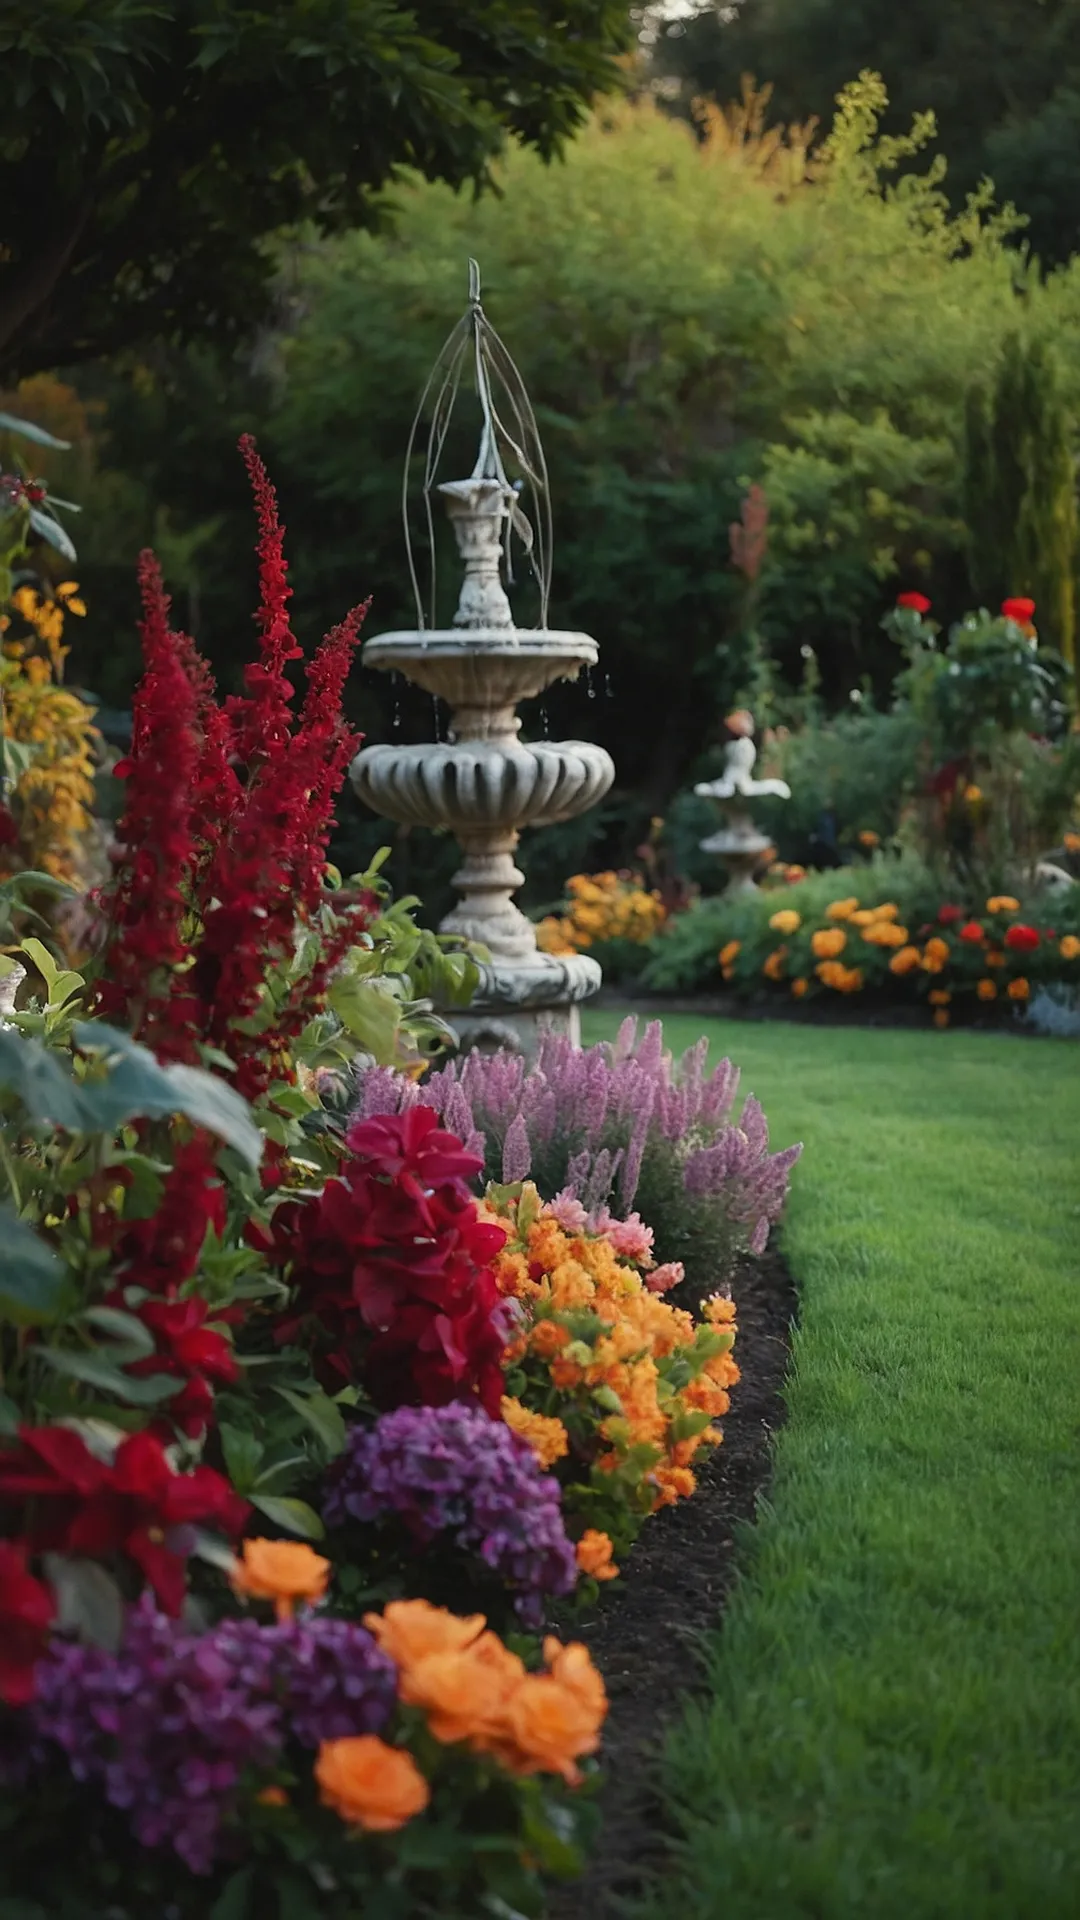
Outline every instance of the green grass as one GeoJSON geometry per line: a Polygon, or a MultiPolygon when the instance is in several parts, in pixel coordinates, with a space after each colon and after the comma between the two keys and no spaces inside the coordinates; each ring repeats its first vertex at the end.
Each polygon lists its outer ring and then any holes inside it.
{"type": "MultiPolygon", "coordinates": [[[[1068,1044],[957,1034],[879,1032],[707,1022],[714,1052],[730,1052],[765,1105],[776,1145],[805,1140],[783,1239],[804,1300],[769,1502],[743,1543],[743,1576],[709,1652],[708,1691],[680,1717],[668,1743],[663,1772],[678,1849],[651,1912],[672,1920],[1075,1920],[1080,1913],[1080,1052],[1068,1044]]],[[[702,1022],[674,1017],[664,1027],[677,1050],[699,1035],[702,1022]]],[[[587,1037],[600,1038],[614,1023],[594,1014],[587,1037]]]]}

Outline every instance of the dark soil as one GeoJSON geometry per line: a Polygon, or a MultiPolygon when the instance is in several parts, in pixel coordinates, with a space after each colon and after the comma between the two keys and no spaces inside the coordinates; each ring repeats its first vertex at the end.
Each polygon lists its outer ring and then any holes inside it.
{"type": "Polygon", "coordinates": [[[786,1417],[782,1391],[788,1363],[791,1325],[797,1314],[797,1292],[781,1254],[772,1252],[739,1268],[732,1289],[738,1308],[736,1354],[742,1375],[723,1423],[724,1442],[701,1471],[695,1497],[660,1513],[647,1523],[621,1578],[606,1595],[592,1618],[574,1631],[588,1646],[607,1683],[610,1705],[603,1746],[602,1830],[584,1877],[552,1895],[549,1920],[609,1920],[665,1860],[664,1816],[658,1789],[658,1767],[665,1733],[693,1679],[700,1636],[716,1626],[736,1573],[735,1528],[752,1519],[771,1470],[773,1434],[786,1417]]]}

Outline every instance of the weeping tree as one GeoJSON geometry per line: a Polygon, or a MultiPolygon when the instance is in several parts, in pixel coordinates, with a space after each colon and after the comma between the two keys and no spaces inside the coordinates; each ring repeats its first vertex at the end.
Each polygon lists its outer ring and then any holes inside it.
{"type": "Polygon", "coordinates": [[[1013,332],[1007,337],[993,382],[974,384],[967,397],[965,444],[964,507],[969,536],[968,562],[972,588],[983,603],[994,608],[1007,595],[1028,595],[1036,601],[1039,630],[1071,663],[1075,663],[1078,528],[1073,433],[1054,355],[1045,344],[1013,332]]]}

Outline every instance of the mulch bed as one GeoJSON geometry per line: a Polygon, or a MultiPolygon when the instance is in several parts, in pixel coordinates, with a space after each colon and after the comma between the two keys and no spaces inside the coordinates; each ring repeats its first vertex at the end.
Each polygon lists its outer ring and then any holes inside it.
{"type": "Polygon", "coordinates": [[[698,1637],[716,1626],[737,1570],[734,1533],[737,1523],[751,1521],[771,1470],[773,1434],[786,1417],[782,1389],[788,1366],[791,1326],[797,1315],[797,1293],[783,1256],[772,1251],[740,1267],[731,1286],[739,1314],[736,1352],[742,1375],[723,1423],[724,1441],[700,1474],[696,1496],[655,1516],[645,1528],[620,1580],[604,1596],[594,1616],[573,1630],[587,1644],[608,1685],[610,1708],[603,1742],[602,1830],[584,1877],[552,1895],[549,1920],[609,1920],[665,1860],[664,1817],[656,1779],[665,1732],[694,1681],[698,1637]]]}

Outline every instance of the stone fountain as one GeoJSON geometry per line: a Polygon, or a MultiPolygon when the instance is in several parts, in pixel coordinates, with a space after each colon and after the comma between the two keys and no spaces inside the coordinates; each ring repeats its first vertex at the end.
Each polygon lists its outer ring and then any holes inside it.
{"type": "Polygon", "coordinates": [[[770,795],[789,800],[791,791],[785,782],[773,779],[757,781],[752,778],[756,757],[753,716],[744,709],[730,715],[725,724],[731,737],[726,748],[723,773],[717,781],[697,783],[694,794],[719,802],[725,819],[720,831],[701,842],[701,850],[721,857],[728,871],[728,884],[724,892],[729,896],[755,891],[754,872],[772,842],[754,825],[748,802],[757,796],[770,795]]]}
{"type": "MultiPolygon", "coordinates": [[[[435,484],[429,459],[425,497],[437,492],[448,513],[465,574],[450,627],[425,626],[419,591],[417,629],[383,635],[365,644],[362,659],[370,667],[399,673],[447,704],[450,710],[448,738],[431,744],[367,746],[352,763],[351,778],[359,798],[377,814],[407,825],[452,829],[464,858],[452,881],[461,898],[439,929],[481,944],[491,957],[481,965],[481,981],[468,1009],[443,1009],[464,1046],[505,1047],[531,1055],[544,1029],[580,1034],[579,1004],[599,988],[602,972],[588,955],[556,956],[539,951],[533,925],[513,900],[525,877],[514,860],[521,829],[563,822],[591,808],[610,789],[615,769],[607,752],[589,742],[522,742],[516,704],[596,664],[598,644],[585,634],[549,630],[546,618],[548,574],[541,557],[541,626],[517,627],[504,582],[513,532],[533,555],[533,534],[502,461],[505,444],[541,491],[539,528],[546,503],[545,471],[531,411],[522,387],[511,385],[512,417],[524,430],[507,434],[492,395],[491,376],[520,378],[480,309],[478,275],[472,266],[470,309],[444,349],[452,401],[461,367],[455,342],[465,341],[473,361],[483,422],[478,457],[470,478],[435,484]]],[[[445,438],[446,415],[439,395],[432,432],[445,438]]]]}

